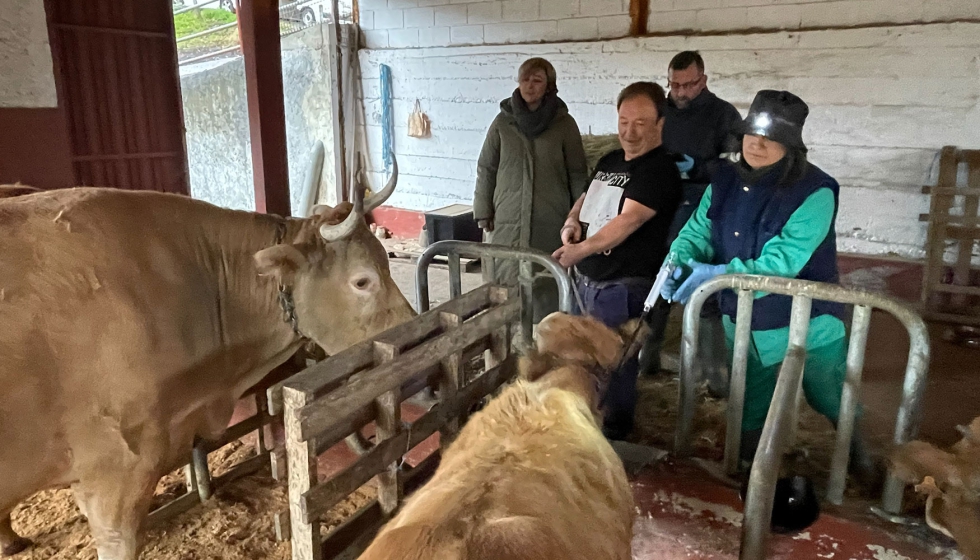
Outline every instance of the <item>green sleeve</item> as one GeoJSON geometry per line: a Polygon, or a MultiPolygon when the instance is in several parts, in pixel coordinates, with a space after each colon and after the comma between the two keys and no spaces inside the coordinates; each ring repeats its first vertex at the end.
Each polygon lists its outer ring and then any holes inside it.
{"type": "Polygon", "coordinates": [[[714,251],[711,245],[711,237],[712,225],[711,221],[707,216],[707,211],[710,206],[712,189],[710,184],[701,199],[699,206],[681,230],[671,245],[670,252],[676,255],[675,262],[686,265],[690,259],[704,263],[710,263],[714,255],[714,251]]]}
{"type": "Polygon", "coordinates": [[[835,201],[832,191],[827,188],[821,188],[809,196],[804,202],[792,215],[778,236],[772,238],[763,247],[761,254],[758,258],[748,260],[734,259],[727,265],[727,272],[734,274],[753,274],[791,278],[796,277],[812,256],[814,252],[827,236],[833,220],[835,201]]]}

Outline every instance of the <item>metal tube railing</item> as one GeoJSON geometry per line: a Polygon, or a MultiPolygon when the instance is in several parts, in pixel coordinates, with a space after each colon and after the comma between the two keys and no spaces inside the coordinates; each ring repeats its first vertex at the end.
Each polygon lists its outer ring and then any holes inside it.
{"type": "MultiPolygon", "coordinates": [[[[712,294],[725,289],[732,289],[739,293],[739,315],[736,321],[736,360],[732,369],[732,395],[728,405],[741,404],[744,393],[745,356],[741,346],[750,334],[746,326],[739,329],[740,322],[747,319],[740,310],[747,308],[746,295],[755,291],[792,296],[795,301],[802,298],[843,303],[856,306],[847,360],[847,379],[842,395],[842,403],[829,487],[828,498],[835,503],[841,502],[855,420],[871,310],[878,309],[888,312],[899,320],[909,333],[910,345],[903,387],[903,394],[896,421],[893,443],[897,446],[913,439],[918,430],[930,352],[928,332],[925,322],[910,306],[886,296],[861,290],[847,289],[837,285],[791,279],[750,275],[722,275],[705,283],[695,291],[684,311],[678,420],[675,436],[675,453],[681,456],[690,454],[696,385],[699,379],[696,361],[700,313],[703,305],[712,294]]],[[[889,513],[899,513],[905,484],[890,474],[882,496],[882,508],[889,513]]],[[[726,440],[726,467],[737,465],[735,437],[740,437],[738,431],[731,429],[742,425],[729,423],[730,432],[726,440]]],[[[805,330],[799,345],[805,348],[805,330]]],[[[729,409],[728,417],[733,418],[737,411],[729,409]]],[[[799,400],[799,389],[792,400],[799,400]]],[[[791,345],[795,333],[791,332],[791,345]]]]}
{"type": "Polygon", "coordinates": [[[480,258],[485,266],[489,265],[488,259],[506,259],[519,261],[519,284],[524,305],[522,316],[522,326],[525,343],[530,343],[533,309],[531,303],[533,276],[532,264],[538,264],[554,277],[559,289],[559,310],[570,314],[573,309],[573,287],[568,273],[551,256],[544,252],[530,249],[517,249],[507,246],[455,240],[445,240],[434,243],[424,250],[417,263],[416,274],[417,309],[420,314],[429,310],[430,305],[428,269],[434,258],[439,255],[446,256],[449,261],[450,283],[450,296],[454,298],[462,294],[462,287],[460,258],[464,256],[472,258],[480,258]]]}
{"type": "Polygon", "coordinates": [[[783,454],[790,443],[795,405],[795,396],[801,386],[806,357],[805,347],[791,344],[779,372],[773,399],[775,407],[768,415],[763,431],[760,446],[750,476],[746,494],[740,556],[740,560],[765,559],[776,484],[778,478],[783,454]]]}

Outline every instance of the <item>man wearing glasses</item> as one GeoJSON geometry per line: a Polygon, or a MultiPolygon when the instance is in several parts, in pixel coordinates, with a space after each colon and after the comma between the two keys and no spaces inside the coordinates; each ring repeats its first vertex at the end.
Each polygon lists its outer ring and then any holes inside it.
{"type": "MultiPolygon", "coordinates": [[[[711,173],[721,154],[737,150],[737,140],[730,133],[733,127],[741,121],[741,116],[732,104],[719,98],[706,88],[707,80],[703,58],[697,51],[683,51],[674,56],[668,65],[668,84],[669,90],[663,132],[663,146],[676,156],[678,169],[681,173],[683,188],[683,199],[673,220],[668,237],[668,244],[674,239],[697,207],[711,179],[711,173]]],[[[727,392],[727,355],[721,321],[715,298],[711,298],[703,307],[701,334],[702,364],[712,393],[721,397],[727,392]]],[[[652,332],[641,352],[640,367],[642,373],[654,375],[660,371],[660,351],[671,306],[661,299],[650,317],[652,332]]]]}

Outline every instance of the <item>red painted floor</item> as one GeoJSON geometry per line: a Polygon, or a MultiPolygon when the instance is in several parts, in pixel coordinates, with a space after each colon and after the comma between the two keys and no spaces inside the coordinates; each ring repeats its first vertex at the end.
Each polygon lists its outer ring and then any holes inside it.
{"type": "MultiPolygon", "coordinates": [[[[741,534],[743,505],[736,491],[713,480],[696,467],[685,463],[677,463],[668,458],[665,462],[646,468],[632,482],[638,513],[634,529],[634,559],[639,560],[671,560],[684,559],[725,560],[738,558],[741,534]]],[[[775,560],[795,559],[882,560],[937,560],[948,556],[932,554],[902,538],[903,527],[888,524],[868,515],[855,520],[852,513],[846,518],[836,511],[825,509],[818,520],[806,530],[794,535],[771,535],[768,558],[775,560]]]]}

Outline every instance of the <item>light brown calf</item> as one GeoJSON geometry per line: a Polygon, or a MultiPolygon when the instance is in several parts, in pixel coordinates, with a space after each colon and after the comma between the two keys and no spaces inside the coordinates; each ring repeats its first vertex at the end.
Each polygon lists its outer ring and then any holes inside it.
{"type": "Polygon", "coordinates": [[[542,320],[536,335],[537,351],[522,361],[522,378],[507,387],[465,425],[456,441],[450,445],[433,479],[408,500],[400,513],[381,532],[360,560],[500,560],[630,560],[634,502],[622,463],[598,427],[597,404],[609,371],[616,367],[623,349],[623,336],[593,319],[555,313],[542,320]]]}
{"type": "Polygon", "coordinates": [[[918,483],[915,487],[916,491],[927,495],[926,520],[929,526],[956,540],[962,553],[970,560],[980,560],[980,417],[976,417],[969,427],[958,427],[964,437],[947,451],[940,450],[931,444],[920,441],[910,442],[897,449],[892,458],[897,476],[909,483],[918,483]]]}

